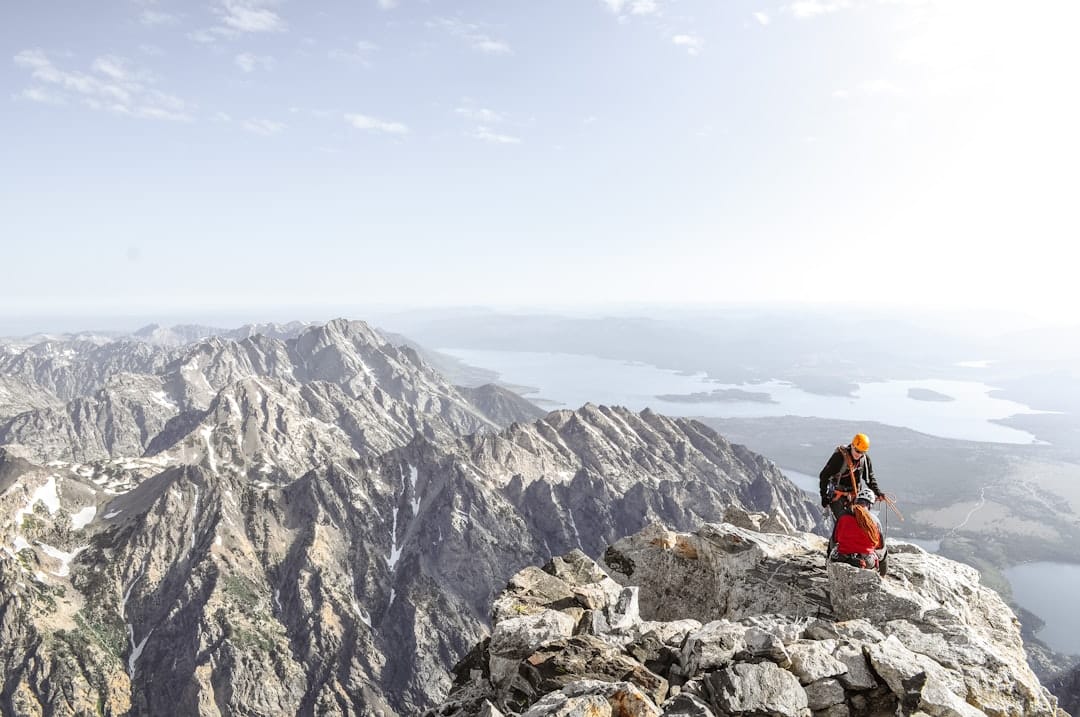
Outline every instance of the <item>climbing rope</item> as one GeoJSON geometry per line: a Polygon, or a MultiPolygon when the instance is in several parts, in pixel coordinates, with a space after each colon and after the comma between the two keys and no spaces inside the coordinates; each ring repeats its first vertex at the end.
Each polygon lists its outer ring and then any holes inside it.
{"type": "MultiPolygon", "coordinates": [[[[896,506],[895,499],[895,495],[891,494],[881,494],[881,501],[886,503],[886,504],[898,517],[901,521],[905,520],[896,506]]],[[[889,513],[886,510],[886,521],[889,513]]]]}

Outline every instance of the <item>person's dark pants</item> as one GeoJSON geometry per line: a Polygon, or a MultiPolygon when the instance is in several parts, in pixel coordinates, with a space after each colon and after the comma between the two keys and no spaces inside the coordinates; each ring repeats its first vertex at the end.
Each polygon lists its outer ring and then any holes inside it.
{"type": "Polygon", "coordinates": [[[834,522],[829,540],[827,554],[831,555],[836,544],[836,540],[835,533],[839,518],[845,511],[848,507],[849,503],[847,497],[841,497],[829,504],[829,508],[832,512],[834,516],[834,522]]]}

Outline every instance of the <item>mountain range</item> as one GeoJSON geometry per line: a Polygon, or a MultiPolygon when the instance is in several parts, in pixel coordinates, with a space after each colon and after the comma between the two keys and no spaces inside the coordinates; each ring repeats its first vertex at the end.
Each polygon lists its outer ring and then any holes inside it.
{"type": "Polygon", "coordinates": [[[819,511],[771,462],[694,421],[594,405],[547,414],[499,386],[454,386],[414,346],[394,342],[362,322],[337,320],[327,323],[248,328],[229,336],[201,328],[141,331],[139,337],[63,337],[5,345],[0,361],[0,713],[15,715],[125,715],[418,714],[446,697],[454,663],[491,630],[488,607],[514,572],[574,549],[598,556],[608,545],[657,521],[682,531],[720,520],[732,507],[767,512],[778,529],[820,530],[819,511]]]}

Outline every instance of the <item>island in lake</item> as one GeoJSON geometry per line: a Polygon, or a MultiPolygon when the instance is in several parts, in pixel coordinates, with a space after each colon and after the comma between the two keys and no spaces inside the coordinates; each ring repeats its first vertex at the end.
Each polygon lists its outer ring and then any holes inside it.
{"type": "Polygon", "coordinates": [[[687,394],[667,394],[657,395],[656,398],[663,401],[681,403],[745,402],[776,403],[768,392],[755,392],[732,388],[726,389],[717,389],[710,392],[699,392],[687,394]]]}
{"type": "Polygon", "coordinates": [[[954,397],[928,389],[922,388],[909,388],[907,392],[908,397],[915,400],[944,402],[955,401],[954,397]]]}

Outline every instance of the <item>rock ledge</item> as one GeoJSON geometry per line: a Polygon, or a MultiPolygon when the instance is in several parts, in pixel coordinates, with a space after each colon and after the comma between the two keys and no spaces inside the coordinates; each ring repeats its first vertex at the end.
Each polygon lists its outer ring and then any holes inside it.
{"type": "Polygon", "coordinates": [[[903,543],[891,544],[890,575],[882,580],[876,572],[823,562],[823,539],[782,526],[783,533],[762,532],[763,521],[707,524],[692,534],[676,533],[656,524],[609,547],[600,566],[578,550],[516,574],[493,606],[493,634],[457,665],[452,693],[427,717],[707,717],[779,715],[787,717],[829,717],[895,715],[1033,717],[1065,715],[1026,664],[1017,619],[996,593],[979,584],[977,571],[903,543]]]}

